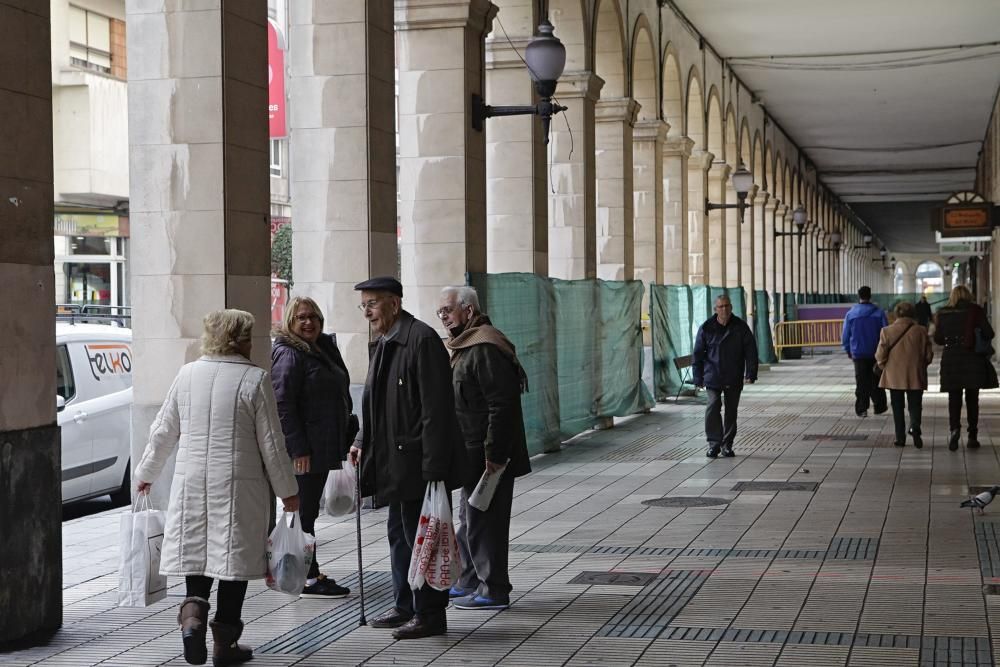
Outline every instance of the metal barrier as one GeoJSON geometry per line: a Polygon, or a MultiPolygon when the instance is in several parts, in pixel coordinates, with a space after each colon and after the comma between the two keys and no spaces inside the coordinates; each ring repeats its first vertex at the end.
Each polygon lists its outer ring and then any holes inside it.
{"type": "Polygon", "coordinates": [[[781,359],[783,348],[810,347],[839,347],[841,343],[841,337],[843,329],[843,319],[832,319],[830,320],[801,320],[782,322],[775,324],[775,334],[774,347],[779,360],[781,359]]]}

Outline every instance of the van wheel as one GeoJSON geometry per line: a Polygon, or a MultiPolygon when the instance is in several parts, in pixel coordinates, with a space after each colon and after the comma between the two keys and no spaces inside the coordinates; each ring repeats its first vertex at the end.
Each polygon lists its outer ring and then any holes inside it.
{"type": "Polygon", "coordinates": [[[114,491],[109,494],[112,502],[115,506],[121,506],[131,504],[131,494],[130,483],[131,479],[130,472],[130,460],[126,464],[122,483],[118,490],[114,491]]]}

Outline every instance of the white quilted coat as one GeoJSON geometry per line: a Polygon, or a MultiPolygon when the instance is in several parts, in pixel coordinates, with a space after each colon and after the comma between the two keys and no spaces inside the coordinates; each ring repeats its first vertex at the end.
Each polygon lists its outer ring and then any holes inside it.
{"type": "Polygon", "coordinates": [[[266,571],[265,551],[271,498],[268,489],[268,480],[278,498],[295,495],[298,490],[284,442],[271,383],[266,372],[240,355],[206,356],[184,366],[175,378],[166,399],[150,429],[150,441],[135,471],[136,480],[154,482],[174,450],[178,448],[162,547],[160,572],[172,576],[201,575],[224,580],[246,580],[263,578],[266,571]]]}

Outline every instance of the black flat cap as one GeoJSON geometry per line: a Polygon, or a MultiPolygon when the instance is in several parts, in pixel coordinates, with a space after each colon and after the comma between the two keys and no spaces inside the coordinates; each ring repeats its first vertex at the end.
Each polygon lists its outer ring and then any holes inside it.
{"type": "Polygon", "coordinates": [[[354,289],[358,291],[382,291],[394,294],[402,298],[403,294],[402,286],[400,282],[391,276],[384,276],[372,278],[354,285],[354,289]]]}

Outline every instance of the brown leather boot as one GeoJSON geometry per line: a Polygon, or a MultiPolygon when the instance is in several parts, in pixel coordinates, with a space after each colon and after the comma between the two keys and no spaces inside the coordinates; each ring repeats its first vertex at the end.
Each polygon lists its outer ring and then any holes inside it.
{"type": "Polygon", "coordinates": [[[237,643],[244,629],[244,624],[240,622],[234,625],[212,621],[210,625],[213,635],[214,642],[213,655],[213,667],[223,667],[248,661],[254,656],[251,647],[242,646],[237,643]]]}
{"type": "Polygon", "coordinates": [[[209,610],[210,606],[207,600],[199,597],[187,597],[181,604],[178,615],[178,621],[182,634],[185,660],[190,664],[197,665],[204,665],[207,660],[206,638],[209,610]]]}

